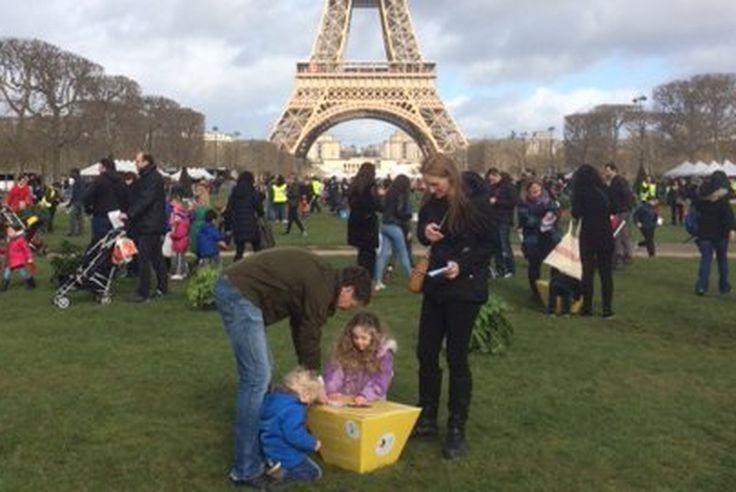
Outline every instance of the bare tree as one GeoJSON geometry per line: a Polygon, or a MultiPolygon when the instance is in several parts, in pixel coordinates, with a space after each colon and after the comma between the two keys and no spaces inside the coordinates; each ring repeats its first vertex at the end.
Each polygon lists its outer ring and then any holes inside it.
{"type": "Polygon", "coordinates": [[[688,80],[678,80],[661,85],[654,90],[655,111],[658,117],[657,130],[668,147],[669,153],[677,158],[685,157],[692,161],[700,159],[711,160],[722,160],[724,156],[724,146],[731,142],[736,131],[736,74],[706,74],[695,76],[688,80]]]}
{"type": "Polygon", "coordinates": [[[22,172],[32,159],[33,147],[30,134],[33,127],[31,120],[34,114],[44,108],[44,102],[39,96],[35,68],[41,54],[43,43],[37,40],[27,40],[10,38],[0,39],[0,94],[2,98],[2,114],[7,116],[3,134],[10,151],[7,158],[18,165],[18,171],[22,172]]]}
{"type": "MultiPolygon", "coordinates": [[[[79,56],[62,50],[52,45],[44,43],[41,47],[39,57],[33,68],[38,85],[36,89],[44,102],[43,106],[33,111],[47,140],[51,163],[51,177],[55,179],[61,177],[61,163],[62,151],[68,146],[77,142],[81,138],[82,128],[80,115],[83,101],[90,97],[94,80],[101,75],[102,69],[99,65],[79,56]]],[[[45,162],[41,172],[47,174],[45,162]]]]}

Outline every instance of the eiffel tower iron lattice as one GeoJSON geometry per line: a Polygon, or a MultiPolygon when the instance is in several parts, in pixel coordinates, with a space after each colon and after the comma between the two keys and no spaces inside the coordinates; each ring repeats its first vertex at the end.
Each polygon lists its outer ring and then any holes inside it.
{"type": "Polygon", "coordinates": [[[331,127],[347,121],[365,118],[382,120],[401,128],[415,140],[425,154],[438,152],[453,153],[467,148],[467,142],[438,95],[435,64],[424,61],[415,35],[408,8],[408,0],[326,0],[320,30],[314,43],[309,61],[297,64],[296,88],[269,139],[279,147],[303,158],[317,138],[331,127]],[[345,62],[344,57],[353,10],[359,8],[378,9],[380,16],[387,62],[374,63],[345,62]]]}

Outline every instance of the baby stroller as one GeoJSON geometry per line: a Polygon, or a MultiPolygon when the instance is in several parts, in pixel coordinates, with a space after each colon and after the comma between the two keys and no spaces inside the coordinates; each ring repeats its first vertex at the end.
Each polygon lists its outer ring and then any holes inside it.
{"type": "Polygon", "coordinates": [[[42,214],[37,213],[32,209],[28,209],[25,215],[21,217],[8,207],[2,206],[0,213],[0,222],[4,226],[9,226],[18,231],[24,232],[29,245],[34,253],[44,256],[47,252],[47,248],[43,240],[41,231],[44,221],[42,214]]]}
{"type": "Polygon", "coordinates": [[[131,239],[127,238],[123,227],[111,230],[102,238],[88,249],[82,257],[82,263],[74,274],[61,284],[54,295],[53,304],[62,309],[66,309],[70,306],[69,292],[78,288],[90,290],[96,295],[100,304],[106,305],[112,303],[111,286],[113,281],[121,267],[130,262],[137,253],[135,245],[131,239]]]}

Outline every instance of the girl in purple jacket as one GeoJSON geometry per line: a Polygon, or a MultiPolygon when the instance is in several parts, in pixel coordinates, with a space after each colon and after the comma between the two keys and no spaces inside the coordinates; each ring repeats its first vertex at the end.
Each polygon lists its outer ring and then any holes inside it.
{"type": "Polygon", "coordinates": [[[397,346],[396,342],[388,337],[377,316],[369,312],[358,312],[347,324],[342,335],[338,340],[325,373],[325,386],[329,400],[338,400],[345,396],[353,397],[353,404],[361,406],[385,398],[393,376],[393,361],[397,346]]]}

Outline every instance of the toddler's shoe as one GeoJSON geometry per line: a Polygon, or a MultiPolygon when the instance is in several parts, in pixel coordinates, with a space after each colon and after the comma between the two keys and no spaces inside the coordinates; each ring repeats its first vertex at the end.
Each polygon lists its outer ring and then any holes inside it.
{"type": "Polygon", "coordinates": [[[265,475],[275,480],[282,480],[282,466],[280,462],[267,461],[266,466],[265,475]]]}

